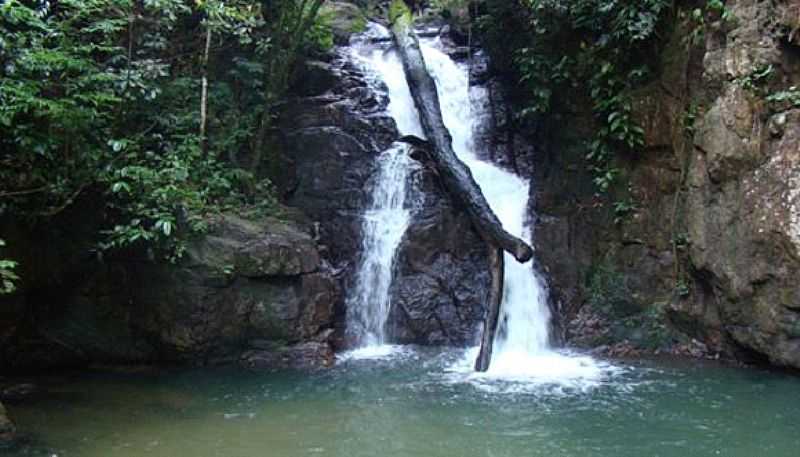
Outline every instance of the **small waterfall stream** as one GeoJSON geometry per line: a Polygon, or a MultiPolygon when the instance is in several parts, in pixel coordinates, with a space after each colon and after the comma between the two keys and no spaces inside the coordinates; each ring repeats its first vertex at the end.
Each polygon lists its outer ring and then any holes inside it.
{"type": "Polygon", "coordinates": [[[371,205],[363,217],[362,230],[363,234],[362,249],[362,258],[356,274],[355,288],[348,307],[349,328],[360,347],[380,347],[386,343],[385,326],[389,315],[391,302],[390,291],[395,254],[410,221],[410,209],[406,207],[406,184],[412,160],[409,156],[406,145],[395,144],[379,156],[379,173],[376,181],[371,205]]]}
{"type": "MultiPolygon", "coordinates": [[[[478,107],[484,102],[485,91],[478,89],[470,90],[467,69],[461,67],[436,46],[436,42],[425,40],[422,44],[423,53],[429,71],[436,81],[445,123],[452,135],[454,150],[459,157],[471,170],[485,197],[507,231],[527,241],[531,242],[531,233],[526,224],[526,216],[528,209],[529,185],[525,180],[491,163],[480,160],[477,156],[474,135],[480,120],[478,107]]],[[[550,318],[544,284],[532,270],[531,263],[521,264],[506,252],[505,257],[505,284],[496,352],[492,365],[496,366],[511,354],[536,354],[546,350],[548,346],[548,327],[550,318]]]]}
{"type": "MultiPolygon", "coordinates": [[[[371,203],[363,217],[362,228],[362,252],[355,279],[354,289],[348,300],[347,327],[362,356],[380,356],[391,350],[386,344],[385,326],[391,309],[390,289],[396,252],[408,226],[411,215],[411,202],[407,202],[407,183],[414,164],[408,153],[408,144],[395,143],[378,157],[379,171],[373,185],[371,203]]],[[[350,49],[350,56],[367,74],[375,91],[384,91],[383,84],[389,100],[387,112],[395,121],[400,134],[423,136],[419,118],[404,75],[402,64],[395,51],[371,44],[372,37],[389,37],[388,30],[372,23],[366,35],[350,49]]]]}

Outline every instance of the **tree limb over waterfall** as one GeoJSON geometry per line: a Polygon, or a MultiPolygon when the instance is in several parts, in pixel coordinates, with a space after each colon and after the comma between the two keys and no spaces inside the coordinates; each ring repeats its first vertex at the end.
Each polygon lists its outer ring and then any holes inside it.
{"type": "Polygon", "coordinates": [[[394,0],[390,8],[390,19],[393,38],[396,42],[412,97],[419,112],[421,123],[428,141],[413,137],[405,137],[400,140],[425,151],[428,158],[434,164],[444,186],[453,199],[461,203],[489,250],[489,267],[491,275],[491,285],[488,298],[489,308],[485,320],[480,352],[475,364],[475,370],[483,372],[488,370],[491,359],[494,339],[499,319],[499,312],[503,294],[504,272],[503,251],[507,251],[521,263],[531,259],[534,251],[527,243],[507,232],[489,205],[469,169],[456,155],[452,146],[452,136],[444,123],[436,85],[428,71],[420,48],[419,41],[412,28],[411,12],[402,0],[394,0]]]}
{"type": "Polygon", "coordinates": [[[430,157],[435,164],[444,185],[451,197],[462,204],[482,238],[489,244],[508,252],[521,262],[527,262],[533,255],[532,248],[522,240],[508,233],[490,207],[469,169],[456,155],[452,147],[452,136],[444,124],[435,82],[427,71],[418,40],[411,27],[410,16],[406,8],[405,12],[393,17],[392,32],[398,48],[412,96],[418,109],[422,125],[430,146],[428,150],[430,157]]]}

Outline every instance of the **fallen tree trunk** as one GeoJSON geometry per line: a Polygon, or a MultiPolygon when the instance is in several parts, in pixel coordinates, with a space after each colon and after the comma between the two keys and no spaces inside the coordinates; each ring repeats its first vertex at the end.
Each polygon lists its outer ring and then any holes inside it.
{"type": "MultiPolygon", "coordinates": [[[[436,85],[425,64],[418,39],[412,30],[410,12],[406,9],[397,12],[403,6],[393,7],[392,34],[398,48],[412,96],[418,109],[423,129],[430,145],[428,152],[435,165],[446,191],[464,207],[476,229],[487,244],[508,252],[520,262],[529,261],[533,254],[532,248],[522,240],[506,231],[497,217],[491,209],[468,167],[456,155],[452,146],[452,137],[443,120],[436,85]]],[[[399,0],[394,4],[403,4],[399,0]]]]}
{"type": "Polygon", "coordinates": [[[494,339],[499,321],[500,307],[502,301],[504,284],[504,255],[502,250],[489,246],[489,264],[491,276],[491,283],[489,297],[489,309],[485,319],[480,351],[475,363],[475,370],[481,372],[487,371],[489,367],[492,355],[494,339]]]}
{"type": "Polygon", "coordinates": [[[397,45],[409,87],[420,116],[421,123],[428,141],[409,136],[400,139],[423,151],[434,164],[443,185],[452,198],[463,206],[489,250],[489,264],[491,275],[491,288],[489,292],[489,307],[485,320],[480,352],[475,364],[475,370],[482,372],[487,371],[490,364],[495,336],[498,324],[504,284],[504,251],[510,252],[520,263],[531,259],[534,251],[527,243],[507,232],[489,205],[469,169],[456,155],[452,146],[452,136],[444,123],[436,85],[426,66],[417,37],[413,31],[410,11],[401,0],[395,0],[390,9],[393,37],[397,45]]]}

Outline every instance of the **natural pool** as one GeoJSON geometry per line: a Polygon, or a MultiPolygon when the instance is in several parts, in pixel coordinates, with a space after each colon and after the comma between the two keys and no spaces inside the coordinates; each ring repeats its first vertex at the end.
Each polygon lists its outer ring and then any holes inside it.
{"type": "Polygon", "coordinates": [[[650,362],[634,365],[605,365],[604,374],[596,380],[561,383],[516,383],[476,379],[451,368],[464,353],[409,349],[386,359],[341,361],[334,369],[313,373],[260,373],[226,370],[183,371],[135,374],[90,374],[39,381],[43,392],[36,401],[9,407],[27,440],[19,449],[0,451],[3,456],[116,457],[191,457],[408,456],[433,457],[576,456],[631,457],[660,456],[797,457],[800,453],[800,378],[765,371],[728,368],[713,364],[650,362]]]}

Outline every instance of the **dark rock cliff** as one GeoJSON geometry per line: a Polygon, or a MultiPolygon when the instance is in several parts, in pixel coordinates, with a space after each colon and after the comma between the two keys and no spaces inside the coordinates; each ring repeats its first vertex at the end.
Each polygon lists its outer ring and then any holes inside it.
{"type": "Polygon", "coordinates": [[[538,255],[549,276],[559,308],[568,322],[565,335],[574,343],[585,346],[628,345],[641,348],[724,355],[800,368],[800,282],[800,238],[798,234],[800,119],[797,103],[770,101],[773,94],[790,91],[800,83],[800,44],[797,31],[800,19],[797,3],[751,0],[725,2],[734,19],[709,23],[702,43],[690,44],[691,27],[678,13],[663,52],[656,79],[634,94],[636,119],[645,129],[645,147],[638,156],[618,158],[628,188],[616,189],[608,199],[596,196],[584,166],[582,141],[591,134],[591,117],[578,106],[569,120],[570,128],[555,133],[548,147],[534,158],[538,255]],[[610,201],[629,202],[632,209],[616,215],[610,201]]]}
{"type": "MultiPolygon", "coordinates": [[[[345,290],[349,290],[361,251],[361,234],[362,214],[371,194],[378,155],[399,137],[395,124],[385,111],[388,100],[385,95],[370,88],[365,75],[344,53],[339,53],[329,62],[310,62],[315,71],[304,72],[311,79],[299,82],[298,96],[288,104],[282,116],[280,134],[276,141],[281,147],[284,156],[290,158],[293,179],[285,188],[289,203],[311,217],[319,228],[323,252],[341,273],[345,290]]],[[[459,345],[472,343],[483,316],[485,291],[488,283],[485,252],[482,243],[464,214],[454,206],[445,194],[432,170],[420,165],[412,174],[410,186],[415,215],[399,249],[395,276],[392,287],[393,307],[389,322],[389,334],[393,341],[405,343],[459,345]]],[[[346,310],[338,309],[339,322],[343,324],[346,310]]]]}

